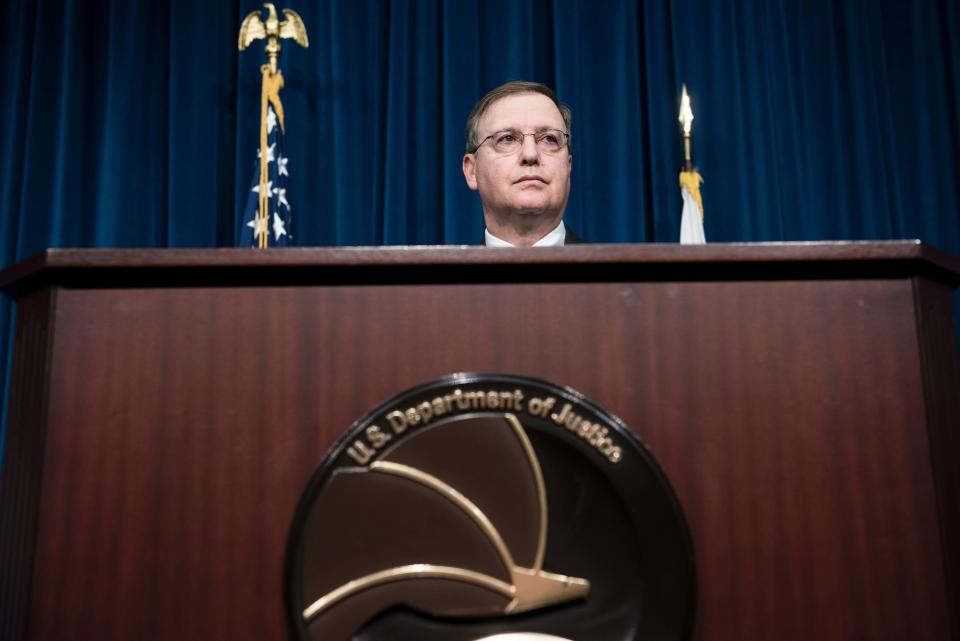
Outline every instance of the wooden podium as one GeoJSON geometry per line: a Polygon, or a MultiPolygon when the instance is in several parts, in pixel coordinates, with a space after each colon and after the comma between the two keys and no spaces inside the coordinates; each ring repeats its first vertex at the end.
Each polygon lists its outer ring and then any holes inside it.
{"type": "Polygon", "coordinates": [[[351,423],[385,398],[430,379],[461,371],[520,373],[573,387],[623,419],[648,444],[675,488],[694,537],[698,591],[694,640],[960,640],[960,390],[950,293],[960,282],[960,260],[917,242],[678,246],[601,245],[532,250],[473,248],[370,248],[251,250],[52,250],[0,273],[0,285],[17,300],[17,324],[0,503],[0,639],[84,640],[289,639],[282,588],[284,550],[296,503],[327,448],[351,423]]]}

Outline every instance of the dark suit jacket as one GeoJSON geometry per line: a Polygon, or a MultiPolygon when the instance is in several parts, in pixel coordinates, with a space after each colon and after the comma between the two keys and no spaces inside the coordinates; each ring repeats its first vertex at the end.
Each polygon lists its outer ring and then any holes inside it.
{"type": "MultiPolygon", "coordinates": [[[[583,244],[584,242],[580,237],[573,232],[570,228],[565,225],[565,245],[579,244],[583,244]]],[[[481,244],[485,246],[485,234],[481,240],[481,244]]]]}

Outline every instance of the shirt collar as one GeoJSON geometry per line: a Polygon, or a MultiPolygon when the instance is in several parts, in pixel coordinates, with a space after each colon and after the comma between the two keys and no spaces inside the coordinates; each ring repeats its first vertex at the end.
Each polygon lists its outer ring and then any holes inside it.
{"type": "MultiPolygon", "coordinates": [[[[565,245],[565,227],[562,220],[554,229],[534,243],[532,247],[556,247],[565,245]]],[[[514,245],[495,236],[485,229],[485,244],[489,247],[513,247],[514,245]]]]}

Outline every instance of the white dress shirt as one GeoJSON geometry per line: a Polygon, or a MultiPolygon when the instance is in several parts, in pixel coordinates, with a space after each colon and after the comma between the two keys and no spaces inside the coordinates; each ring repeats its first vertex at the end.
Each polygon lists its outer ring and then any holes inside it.
{"type": "MultiPolygon", "coordinates": [[[[562,221],[553,230],[532,245],[534,247],[557,247],[565,245],[565,227],[562,221]]],[[[514,247],[514,245],[495,236],[485,229],[485,244],[489,247],[514,247]]]]}

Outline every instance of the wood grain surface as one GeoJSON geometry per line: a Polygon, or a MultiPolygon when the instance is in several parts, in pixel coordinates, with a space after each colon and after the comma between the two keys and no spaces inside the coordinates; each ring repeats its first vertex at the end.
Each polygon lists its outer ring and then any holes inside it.
{"type": "MultiPolygon", "coordinates": [[[[385,283],[386,276],[363,285],[349,270],[371,265],[334,264],[318,283],[269,286],[57,287],[47,379],[42,488],[36,488],[36,536],[25,623],[26,639],[287,639],[282,580],[285,547],[295,506],[312,472],[334,440],[369,409],[406,388],[458,371],[500,372],[534,376],[575,388],[623,419],[649,446],[677,491],[693,532],[699,587],[695,640],[956,639],[956,576],[944,567],[958,558],[956,544],[942,538],[957,529],[957,440],[945,426],[958,416],[937,385],[957,386],[956,359],[923,357],[923,351],[952,338],[950,323],[917,312],[914,299],[949,300],[948,286],[927,293],[921,277],[826,278],[822,262],[811,261],[814,278],[630,280],[609,272],[559,283],[517,272],[514,282],[385,283]],[[940,414],[931,437],[931,412],[940,414]]],[[[11,423],[10,456],[19,426],[11,423]]]]}

